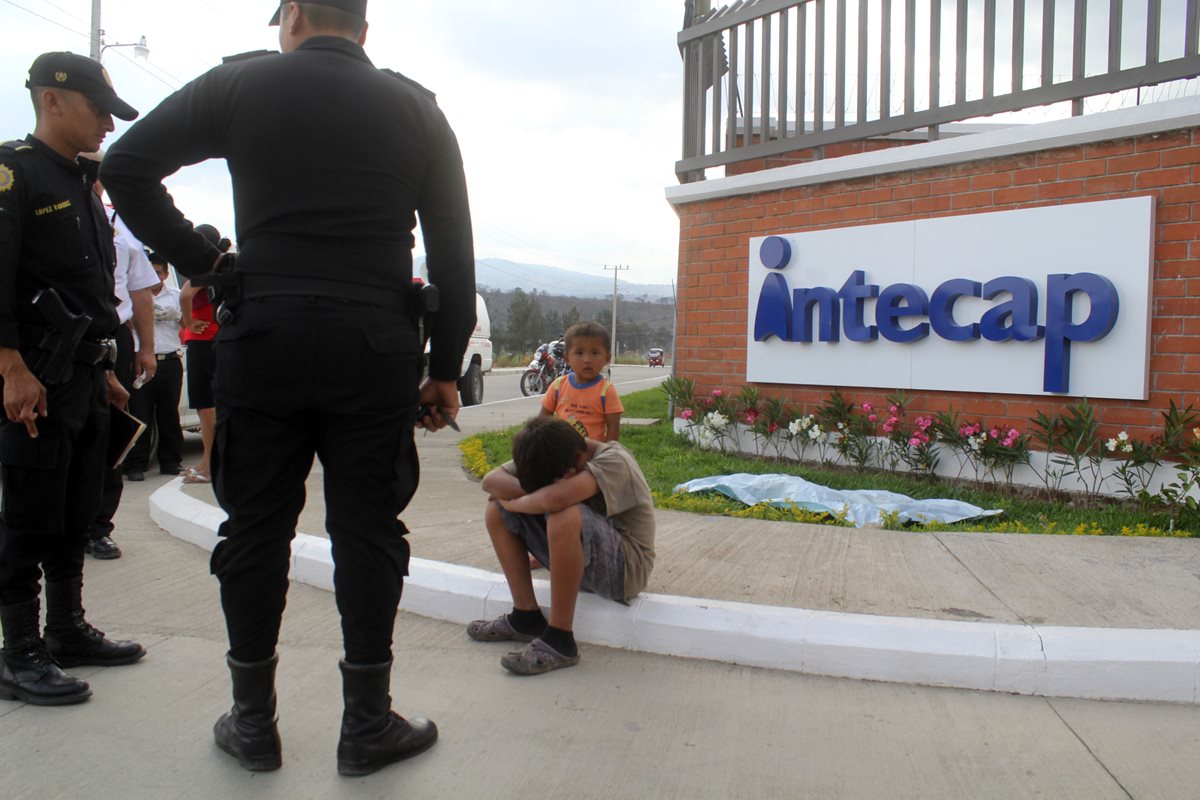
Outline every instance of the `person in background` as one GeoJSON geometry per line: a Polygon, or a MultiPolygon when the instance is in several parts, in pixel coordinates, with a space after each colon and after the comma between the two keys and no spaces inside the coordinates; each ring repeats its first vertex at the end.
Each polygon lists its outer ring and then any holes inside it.
{"type": "MultiPolygon", "coordinates": [[[[115,376],[127,392],[132,392],[136,382],[152,379],[157,367],[153,346],[154,317],[152,288],[158,284],[158,280],[145,254],[144,248],[110,207],[105,205],[105,213],[112,228],[116,257],[114,280],[120,323],[116,337],[118,351],[115,376]]],[[[115,530],[114,518],[123,494],[123,470],[119,465],[106,471],[101,506],[89,529],[86,551],[97,559],[107,560],[120,558],[123,553],[112,537],[115,530]]],[[[98,179],[93,186],[97,198],[102,201],[104,188],[98,179]]],[[[102,163],[103,151],[84,155],[84,157],[102,163]]]]}
{"type": "Polygon", "coordinates": [[[169,266],[161,256],[152,252],[146,253],[160,281],[159,287],[153,288],[155,323],[154,337],[157,365],[154,378],[132,392],[130,403],[131,413],[147,425],[149,429],[136,443],[124,462],[126,480],[141,481],[149,464],[152,440],[157,439],[157,456],[160,474],[174,476],[181,472],[183,438],[178,409],[182,389],[183,369],[180,333],[181,314],[179,289],[172,285],[169,266]]]}
{"type": "Polygon", "coordinates": [[[571,371],[555,379],[543,397],[540,416],[557,416],[568,421],[577,419],[584,425],[589,438],[602,442],[619,440],[620,420],[624,410],[617,390],[602,374],[610,359],[611,341],[607,329],[595,322],[582,322],[571,326],[565,334],[565,357],[571,371]]]}
{"type": "MultiPolygon", "coordinates": [[[[184,282],[180,297],[183,329],[181,339],[187,349],[187,381],[189,406],[197,412],[200,422],[202,449],[201,461],[194,467],[188,469],[184,477],[185,484],[211,483],[211,462],[216,423],[214,384],[216,375],[216,337],[220,327],[214,319],[214,309],[208,289],[195,286],[189,281],[184,282]]],[[[232,245],[213,225],[201,224],[194,229],[222,253],[227,252],[232,245]]]]}

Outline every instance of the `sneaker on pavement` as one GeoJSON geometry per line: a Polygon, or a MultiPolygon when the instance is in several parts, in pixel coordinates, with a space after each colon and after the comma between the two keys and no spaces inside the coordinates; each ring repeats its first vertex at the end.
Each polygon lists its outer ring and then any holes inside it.
{"type": "Polygon", "coordinates": [[[579,663],[580,655],[567,656],[557,651],[539,638],[533,640],[524,650],[509,653],[502,657],[501,663],[504,668],[518,675],[536,675],[554,670],[573,666],[579,663]]]}
{"type": "Polygon", "coordinates": [[[508,641],[531,642],[536,636],[517,631],[508,620],[508,615],[504,614],[494,620],[477,620],[470,623],[467,628],[468,636],[473,640],[485,642],[508,641]]]}
{"type": "Polygon", "coordinates": [[[122,552],[113,540],[108,536],[104,536],[97,539],[89,540],[85,546],[85,551],[97,559],[104,560],[117,559],[122,556],[122,552]]]}

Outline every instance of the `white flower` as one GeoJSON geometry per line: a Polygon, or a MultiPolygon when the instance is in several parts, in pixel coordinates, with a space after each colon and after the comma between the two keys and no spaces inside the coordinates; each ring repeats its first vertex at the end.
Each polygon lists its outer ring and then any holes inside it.
{"type": "Polygon", "coordinates": [[[839,431],[844,431],[846,428],[846,424],[843,422],[837,422],[837,427],[839,431]]]}
{"type": "Polygon", "coordinates": [[[729,422],[728,418],[719,412],[714,411],[708,413],[705,418],[704,425],[714,431],[722,431],[727,427],[729,422]]]}
{"type": "Polygon", "coordinates": [[[1117,439],[1122,442],[1126,442],[1129,438],[1127,432],[1123,430],[1118,434],[1117,439]]]}
{"type": "Polygon", "coordinates": [[[819,438],[822,434],[821,430],[819,426],[814,425],[810,428],[808,432],[808,436],[811,440],[815,440],[819,438]]]}
{"type": "Polygon", "coordinates": [[[1122,451],[1126,453],[1130,453],[1133,451],[1133,447],[1131,443],[1127,443],[1122,446],[1122,451]]]}
{"type": "Polygon", "coordinates": [[[1106,443],[1106,447],[1110,452],[1114,452],[1117,448],[1117,440],[1109,438],[1106,443]]]}
{"type": "Polygon", "coordinates": [[[788,430],[791,435],[794,436],[798,435],[803,428],[800,420],[793,420],[788,426],[788,430]]]}

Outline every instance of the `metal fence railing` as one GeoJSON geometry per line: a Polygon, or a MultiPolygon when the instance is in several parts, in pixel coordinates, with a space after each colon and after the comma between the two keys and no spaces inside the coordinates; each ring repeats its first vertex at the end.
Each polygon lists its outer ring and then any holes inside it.
{"type": "Polygon", "coordinates": [[[1083,112],[1083,99],[1200,75],[1200,0],[742,0],[695,16],[693,0],[687,2],[690,24],[677,35],[684,62],[683,156],[675,168],[682,183],[703,179],[705,169],[836,143],[925,128],[935,137],[938,125],[1069,100],[1075,114],[1083,112]]]}

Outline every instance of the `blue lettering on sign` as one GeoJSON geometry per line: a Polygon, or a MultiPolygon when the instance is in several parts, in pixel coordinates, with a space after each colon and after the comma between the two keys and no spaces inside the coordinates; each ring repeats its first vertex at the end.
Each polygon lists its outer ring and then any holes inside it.
{"type": "Polygon", "coordinates": [[[814,327],[818,342],[838,342],[843,334],[849,341],[868,342],[881,338],[896,343],[913,343],[934,334],[949,341],[1029,342],[1044,339],[1043,391],[1061,393],[1069,391],[1071,343],[1099,341],[1109,334],[1117,322],[1120,304],[1116,288],[1110,280],[1096,273],[1055,274],[1047,275],[1045,325],[1038,324],[1039,291],[1034,282],[1024,277],[1002,276],[983,283],[965,278],[950,279],[937,286],[930,297],[923,288],[901,282],[883,288],[867,282],[865,270],[853,270],[841,288],[817,287],[791,289],[781,272],[791,262],[792,248],[788,240],[778,236],[765,239],[759,251],[763,264],[771,269],[760,291],[754,325],[754,340],[765,341],[773,336],[785,341],[812,343],[814,327]],[[964,296],[999,301],[984,313],[978,322],[959,322],[954,315],[955,302],[964,296]],[[1075,295],[1086,296],[1091,306],[1087,317],[1083,322],[1072,322],[1075,295]],[[865,311],[866,300],[876,298],[874,324],[868,324],[865,311]]]}

